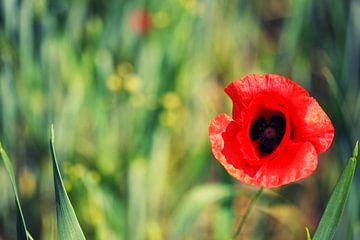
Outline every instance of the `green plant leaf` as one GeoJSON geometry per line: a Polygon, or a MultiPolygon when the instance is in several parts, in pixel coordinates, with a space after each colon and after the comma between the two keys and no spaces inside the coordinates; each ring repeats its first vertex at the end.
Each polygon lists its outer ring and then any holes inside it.
{"type": "Polygon", "coordinates": [[[358,140],[352,154],[344,171],[336,185],[334,190],[332,194],[322,217],[315,233],[312,240],[332,239],[334,235],[343,210],[345,205],[346,200],[349,193],[350,188],[356,167],[358,154],[358,140]]]}
{"type": "Polygon", "coordinates": [[[0,145],[0,153],[4,163],[5,168],[9,176],[15,196],[16,205],[17,209],[17,239],[19,240],[23,240],[23,239],[27,240],[31,239],[31,237],[27,230],[26,224],[24,218],[20,202],[16,184],[14,170],[12,164],[5,151],[2,147],[1,142],[0,145]]]}
{"type": "Polygon", "coordinates": [[[54,133],[53,126],[51,126],[50,133],[50,145],[53,163],[53,170],[55,190],[56,209],[57,217],[57,233],[58,239],[77,240],[86,239],[83,233],[79,223],[64,186],[60,172],[59,166],[56,157],[54,143],[54,133]]]}

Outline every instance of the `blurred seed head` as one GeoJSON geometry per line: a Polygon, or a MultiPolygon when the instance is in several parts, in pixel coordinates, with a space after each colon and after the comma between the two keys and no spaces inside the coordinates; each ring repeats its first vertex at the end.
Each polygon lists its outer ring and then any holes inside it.
{"type": "Polygon", "coordinates": [[[33,4],[35,16],[40,16],[40,17],[44,15],[47,9],[46,8],[46,1],[44,0],[36,0],[32,2],[34,3],[33,4]]]}
{"type": "MultiPolygon", "coordinates": [[[[96,207],[91,207],[88,209],[88,213],[90,221],[95,225],[101,225],[104,220],[103,212],[101,211],[102,209],[97,206],[96,208],[97,203],[94,202],[96,201],[92,201],[92,204],[90,204],[96,207]]],[[[91,199],[93,199],[92,197],[91,199]]]]}
{"type": "Polygon", "coordinates": [[[95,184],[99,183],[99,182],[101,178],[101,177],[98,172],[94,171],[91,171],[89,174],[90,180],[95,184]]]}
{"type": "Polygon", "coordinates": [[[32,95],[31,94],[31,98],[32,110],[36,113],[42,113],[45,107],[46,100],[45,102],[44,97],[44,96],[42,92],[38,91],[34,91],[32,95]]]}
{"type": "Polygon", "coordinates": [[[171,128],[176,126],[176,124],[178,121],[178,114],[176,112],[172,111],[164,111],[160,113],[160,124],[163,126],[171,128]]]}
{"type": "Polygon", "coordinates": [[[20,171],[19,178],[19,188],[21,195],[25,198],[32,198],[30,197],[34,194],[36,187],[36,178],[33,172],[27,168],[25,167],[20,171]]]}
{"type": "Polygon", "coordinates": [[[65,173],[75,179],[83,178],[86,172],[86,170],[85,166],[79,163],[73,164],[75,165],[65,164],[64,162],[63,166],[65,173]]]}
{"type": "Polygon", "coordinates": [[[159,11],[154,15],[153,22],[155,27],[159,28],[163,28],[167,27],[170,23],[171,19],[169,14],[167,12],[163,11],[159,11]]]}
{"type": "Polygon", "coordinates": [[[69,180],[65,179],[63,179],[64,186],[66,190],[66,192],[70,192],[72,188],[72,184],[69,180]]]}
{"type": "Polygon", "coordinates": [[[85,28],[87,34],[92,37],[99,37],[103,28],[103,23],[100,17],[95,17],[87,21],[85,28]]]}

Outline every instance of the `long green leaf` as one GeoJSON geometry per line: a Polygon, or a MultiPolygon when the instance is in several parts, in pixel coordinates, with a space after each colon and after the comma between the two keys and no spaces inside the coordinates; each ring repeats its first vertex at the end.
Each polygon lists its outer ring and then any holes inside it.
{"type": "Polygon", "coordinates": [[[17,239],[20,240],[29,240],[28,233],[27,229],[22,210],[18,194],[15,178],[14,170],[12,164],[5,151],[2,147],[1,142],[0,145],[0,153],[4,163],[4,165],[9,176],[15,196],[16,205],[17,209],[17,239]]]}
{"type": "Polygon", "coordinates": [[[352,154],[349,160],[347,165],[331,196],[324,213],[321,219],[317,229],[313,238],[313,240],[325,240],[332,239],[334,235],[347,199],[354,174],[356,168],[358,153],[358,140],[352,154]]]}
{"type": "Polygon", "coordinates": [[[53,170],[55,190],[56,209],[57,217],[57,235],[59,240],[67,239],[68,240],[80,240],[85,239],[85,237],[80,226],[73,208],[67,194],[62,180],[58,163],[56,157],[54,143],[54,133],[53,126],[51,126],[50,135],[50,145],[53,163],[53,170]]]}

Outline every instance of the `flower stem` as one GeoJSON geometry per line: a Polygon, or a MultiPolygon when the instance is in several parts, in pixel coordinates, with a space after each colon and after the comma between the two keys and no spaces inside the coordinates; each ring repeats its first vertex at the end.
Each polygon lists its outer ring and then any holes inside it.
{"type": "Polygon", "coordinates": [[[234,235],[233,234],[233,239],[235,240],[237,238],[241,231],[249,215],[255,204],[257,200],[261,194],[263,190],[264,187],[261,187],[257,192],[255,195],[251,200],[249,204],[248,208],[247,208],[245,213],[241,220],[241,221],[234,235]]]}

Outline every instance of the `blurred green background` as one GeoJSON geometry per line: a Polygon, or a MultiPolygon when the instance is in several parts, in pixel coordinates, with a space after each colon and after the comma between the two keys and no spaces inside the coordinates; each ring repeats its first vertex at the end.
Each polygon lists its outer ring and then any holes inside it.
{"type": "MultiPolygon", "coordinates": [[[[350,154],[355,138],[360,136],[360,127],[360,1],[346,0],[87,0],[0,0],[0,140],[16,167],[18,183],[26,221],[29,229],[35,239],[55,239],[56,223],[51,162],[49,152],[49,125],[54,122],[58,157],[61,161],[65,185],[87,239],[151,239],[230,239],[251,198],[257,189],[234,181],[213,157],[210,150],[207,129],[212,118],[220,112],[231,113],[231,102],[222,91],[227,83],[249,73],[275,73],[289,77],[303,86],[315,96],[331,118],[335,126],[335,140],[330,151],[320,156],[320,167],[312,176],[302,181],[279,188],[266,190],[253,211],[239,239],[305,239],[305,226],[314,231],[331,192],[350,154]]],[[[0,239],[16,239],[16,209],[9,179],[1,162],[0,167],[0,239]]],[[[360,239],[358,173],[348,203],[336,235],[336,239],[360,239]]]]}

